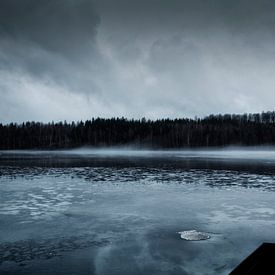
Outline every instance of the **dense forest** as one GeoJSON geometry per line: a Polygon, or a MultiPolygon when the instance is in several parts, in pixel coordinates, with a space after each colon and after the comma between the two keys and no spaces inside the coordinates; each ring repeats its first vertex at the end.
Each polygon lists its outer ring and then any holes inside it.
{"type": "Polygon", "coordinates": [[[242,145],[246,146],[259,145],[268,145],[275,144],[275,112],[267,112],[259,114],[254,114],[232,115],[228,114],[222,115],[211,115],[204,118],[186,119],[175,119],[147,120],[144,118],[140,120],[130,120],[123,118],[116,118],[106,119],[98,118],[90,120],[70,123],[65,122],[51,123],[28,122],[20,124],[12,123],[4,125],[0,123],[0,149],[47,149],[70,148],[82,146],[102,147],[132,145],[138,148],[147,147],[155,149],[162,148],[208,147],[213,146],[242,145]]]}

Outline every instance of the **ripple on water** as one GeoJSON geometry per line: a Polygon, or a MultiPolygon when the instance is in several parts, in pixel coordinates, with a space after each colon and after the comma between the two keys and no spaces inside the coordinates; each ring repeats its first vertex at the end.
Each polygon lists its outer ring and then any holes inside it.
{"type": "Polygon", "coordinates": [[[85,235],[80,236],[75,236],[65,237],[58,239],[32,240],[25,240],[14,242],[0,243],[0,265],[6,261],[12,261],[18,263],[35,259],[47,259],[62,255],[62,253],[94,246],[99,247],[104,246],[109,244],[111,242],[106,238],[99,238],[95,236],[85,235]]]}

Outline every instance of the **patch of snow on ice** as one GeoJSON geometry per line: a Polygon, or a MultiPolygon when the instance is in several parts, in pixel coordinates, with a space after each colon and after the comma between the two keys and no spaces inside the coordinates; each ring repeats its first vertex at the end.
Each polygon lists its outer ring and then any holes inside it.
{"type": "Polygon", "coordinates": [[[194,241],[205,240],[210,239],[210,237],[207,233],[201,232],[194,230],[189,230],[185,231],[178,232],[180,235],[181,239],[187,240],[190,241],[194,241]]]}

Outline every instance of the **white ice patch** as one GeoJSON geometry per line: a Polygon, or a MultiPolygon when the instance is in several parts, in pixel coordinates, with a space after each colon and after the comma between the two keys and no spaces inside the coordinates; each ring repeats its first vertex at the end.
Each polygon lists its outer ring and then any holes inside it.
{"type": "Polygon", "coordinates": [[[201,232],[194,230],[189,230],[185,231],[178,232],[180,235],[181,239],[187,240],[190,241],[194,241],[205,240],[210,239],[210,237],[207,233],[203,232],[201,232]]]}

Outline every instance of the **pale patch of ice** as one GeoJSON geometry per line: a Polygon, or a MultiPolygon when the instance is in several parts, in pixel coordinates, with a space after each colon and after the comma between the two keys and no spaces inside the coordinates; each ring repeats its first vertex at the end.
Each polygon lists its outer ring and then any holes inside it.
{"type": "Polygon", "coordinates": [[[203,232],[200,232],[196,230],[189,230],[185,231],[178,232],[180,235],[181,239],[187,240],[190,241],[194,241],[205,240],[210,239],[210,237],[207,233],[203,232]]]}

